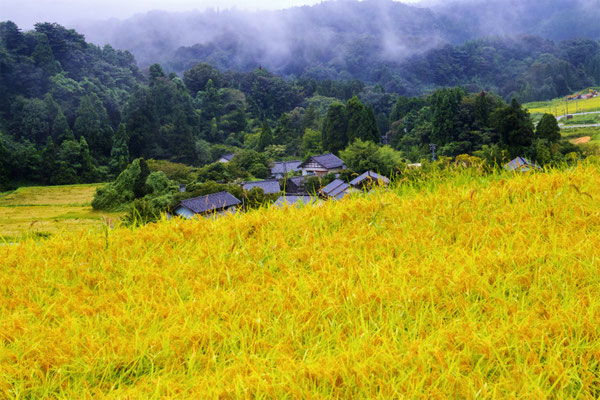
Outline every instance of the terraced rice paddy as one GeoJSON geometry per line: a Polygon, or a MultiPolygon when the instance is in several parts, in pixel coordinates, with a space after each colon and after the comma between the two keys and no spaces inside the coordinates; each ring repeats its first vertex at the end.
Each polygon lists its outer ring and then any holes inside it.
{"type": "Polygon", "coordinates": [[[317,206],[262,210],[214,220],[164,221],[136,229],[120,228],[104,232],[66,232],[43,241],[27,240],[15,246],[0,246],[0,398],[303,398],[423,398],[595,398],[600,394],[600,275],[598,271],[600,252],[600,166],[591,162],[571,169],[528,174],[480,176],[470,171],[359,195],[317,206]]]}

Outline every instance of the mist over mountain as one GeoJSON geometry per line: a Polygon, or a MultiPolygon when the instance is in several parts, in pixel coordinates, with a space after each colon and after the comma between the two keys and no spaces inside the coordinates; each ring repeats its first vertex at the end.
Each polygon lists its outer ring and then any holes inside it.
{"type": "Polygon", "coordinates": [[[600,7],[597,0],[550,0],[545,2],[508,0],[493,2],[478,0],[466,0],[451,2],[432,2],[419,5],[409,5],[389,0],[340,0],[284,10],[253,12],[235,10],[176,13],[154,11],[124,20],[111,20],[74,27],[92,42],[100,44],[109,43],[117,48],[131,51],[142,67],[159,61],[168,71],[182,72],[199,62],[207,62],[221,69],[250,70],[260,66],[285,76],[309,76],[321,79],[368,79],[363,75],[365,59],[372,64],[396,65],[413,55],[450,44],[461,44],[469,39],[492,36],[538,35],[547,39],[558,40],[574,38],[600,38],[600,7]]]}

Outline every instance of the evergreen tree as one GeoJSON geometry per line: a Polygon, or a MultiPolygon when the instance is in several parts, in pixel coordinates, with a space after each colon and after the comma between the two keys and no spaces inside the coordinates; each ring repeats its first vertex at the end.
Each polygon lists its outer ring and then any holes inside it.
{"type": "Polygon", "coordinates": [[[286,145],[291,142],[294,138],[294,134],[290,119],[288,113],[283,113],[278,122],[274,132],[274,138],[273,143],[279,145],[286,145]]]}
{"type": "Polygon", "coordinates": [[[150,170],[146,162],[143,158],[139,160],[139,166],[140,172],[137,176],[134,182],[133,187],[133,192],[134,198],[141,198],[145,196],[148,192],[148,188],[146,184],[146,180],[150,174],[150,170]]]}
{"type": "Polygon", "coordinates": [[[169,145],[169,154],[171,155],[170,159],[175,162],[182,162],[190,164],[196,162],[195,145],[195,139],[191,128],[187,121],[185,114],[181,108],[174,115],[173,129],[172,134],[168,141],[169,145]]]}
{"type": "Polygon", "coordinates": [[[160,79],[165,78],[166,78],[166,76],[162,68],[159,64],[152,64],[149,68],[149,81],[151,86],[157,84],[160,79]]]}
{"type": "Polygon", "coordinates": [[[324,122],[322,138],[322,145],[323,149],[337,154],[337,153],[345,148],[348,142],[347,133],[348,125],[344,105],[340,103],[335,103],[329,106],[324,122]]]}
{"type": "Polygon", "coordinates": [[[52,124],[52,131],[51,136],[54,141],[59,144],[64,140],[68,138],[73,139],[73,134],[68,124],[65,116],[63,112],[59,109],[57,117],[54,120],[52,124]]]}
{"type": "Polygon", "coordinates": [[[347,131],[346,135],[349,143],[353,143],[356,138],[362,138],[361,125],[364,115],[365,107],[356,96],[355,96],[347,101],[345,108],[345,112],[347,120],[347,131]]]}
{"type": "Polygon", "coordinates": [[[526,147],[531,146],[534,135],[533,124],[527,111],[523,109],[517,100],[513,99],[510,105],[496,110],[490,117],[492,126],[497,130],[501,137],[504,144],[508,146],[513,156],[518,154],[526,147]]]}
{"type": "Polygon", "coordinates": [[[545,139],[552,143],[561,140],[560,128],[556,119],[554,115],[545,113],[539,122],[536,128],[536,133],[538,138],[545,139]]]}
{"type": "Polygon", "coordinates": [[[259,151],[264,151],[266,147],[272,144],[273,144],[273,134],[266,118],[263,121],[262,128],[259,139],[258,148],[259,146],[259,151]]]}
{"type": "Polygon", "coordinates": [[[59,72],[59,69],[46,34],[40,32],[37,37],[37,42],[34,50],[32,54],[32,58],[37,66],[43,69],[48,76],[51,76],[59,72]]]}
{"type": "Polygon", "coordinates": [[[94,93],[81,97],[79,106],[76,111],[76,117],[74,125],[74,133],[79,137],[84,137],[90,147],[91,152],[96,157],[109,155],[111,148],[113,131],[105,108],[98,96],[94,93]]]}
{"type": "Polygon", "coordinates": [[[126,168],[129,163],[128,137],[125,124],[120,124],[116,133],[111,151],[111,157],[109,163],[109,167],[112,174],[117,175],[126,168]]]}
{"type": "Polygon", "coordinates": [[[364,107],[360,122],[358,129],[358,133],[357,137],[365,141],[371,141],[375,143],[379,143],[381,141],[376,119],[373,108],[370,106],[368,107],[364,107]]]}

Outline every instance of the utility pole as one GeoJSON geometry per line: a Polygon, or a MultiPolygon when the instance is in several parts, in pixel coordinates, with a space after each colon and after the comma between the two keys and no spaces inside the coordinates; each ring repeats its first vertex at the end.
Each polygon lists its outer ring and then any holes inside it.
{"type": "Polygon", "coordinates": [[[428,145],[429,146],[432,152],[432,161],[435,161],[436,157],[436,153],[437,145],[432,143],[428,145]]]}

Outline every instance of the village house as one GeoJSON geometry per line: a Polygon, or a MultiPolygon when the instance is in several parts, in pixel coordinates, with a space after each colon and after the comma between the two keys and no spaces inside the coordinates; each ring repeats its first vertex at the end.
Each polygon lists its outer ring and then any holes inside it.
{"type": "Polygon", "coordinates": [[[218,215],[231,212],[235,212],[241,203],[241,201],[226,191],[224,191],[199,197],[183,200],[173,209],[173,214],[185,218],[190,219],[198,215],[205,216],[218,215]]]}
{"type": "Polygon", "coordinates": [[[350,186],[349,184],[340,179],[336,179],[331,182],[326,186],[321,189],[320,192],[324,197],[335,199],[340,199],[344,197],[346,193],[350,186]]]}
{"type": "Polygon", "coordinates": [[[384,176],[378,174],[372,171],[367,171],[354,179],[348,184],[357,189],[361,189],[369,188],[375,184],[387,186],[390,182],[388,178],[384,176]]]}
{"type": "Polygon", "coordinates": [[[263,190],[264,194],[272,194],[281,192],[281,188],[278,180],[265,180],[261,181],[256,181],[246,182],[242,184],[243,190],[248,191],[255,187],[259,187],[263,190]]]}
{"type": "Polygon", "coordinates": [[[275,179],[281,179],[290,174],[295,172],[300,171],[299,166],[303,162],[299,160],[297,161],[286,161],[274,162],[271,171],[271,177],[275,179]]]}
{"type": "Polygon", "coordinates": [[[522,157],[517,157],[503,166],[505,170],[511,171],[524,172],[532,170],[538,170],[542,168],[526,158],[522,157]]]}
{"type": "Polygon", "coordinates": [[[283,191],[288,194],[305,194],[305,188],[304,181],[306,177],[304,176],[296,176],[289,178],[285,179],[283,185],[283,191]]]}
{"type": "Polygon", "coordinates": [[[340,179],[336,179],[320,190],[321,195],[327,198],[341,200],[345,195],[354,191],[370,190],[373,185],[382,185],[387,186],[390,182],[388,178],[371,171],[367,171],[354,179],[348,183],[347,183],[340,179]]]}
{"type": "Polygon", "coordinates": [[[320,177],[332,173],[338,173],[347,168],[346,167],[343,161],[332,153],[312,156],[298,167],[302,171],[302,175],[315,175],[320,177]]]}
{"type": "Polygon", "coordinates": [[[230,162],[233,159],[234,155],[233,153],[227,153],[229,154],[225,154],[218,159],[217,162],[226,163],[230,162]]]}

